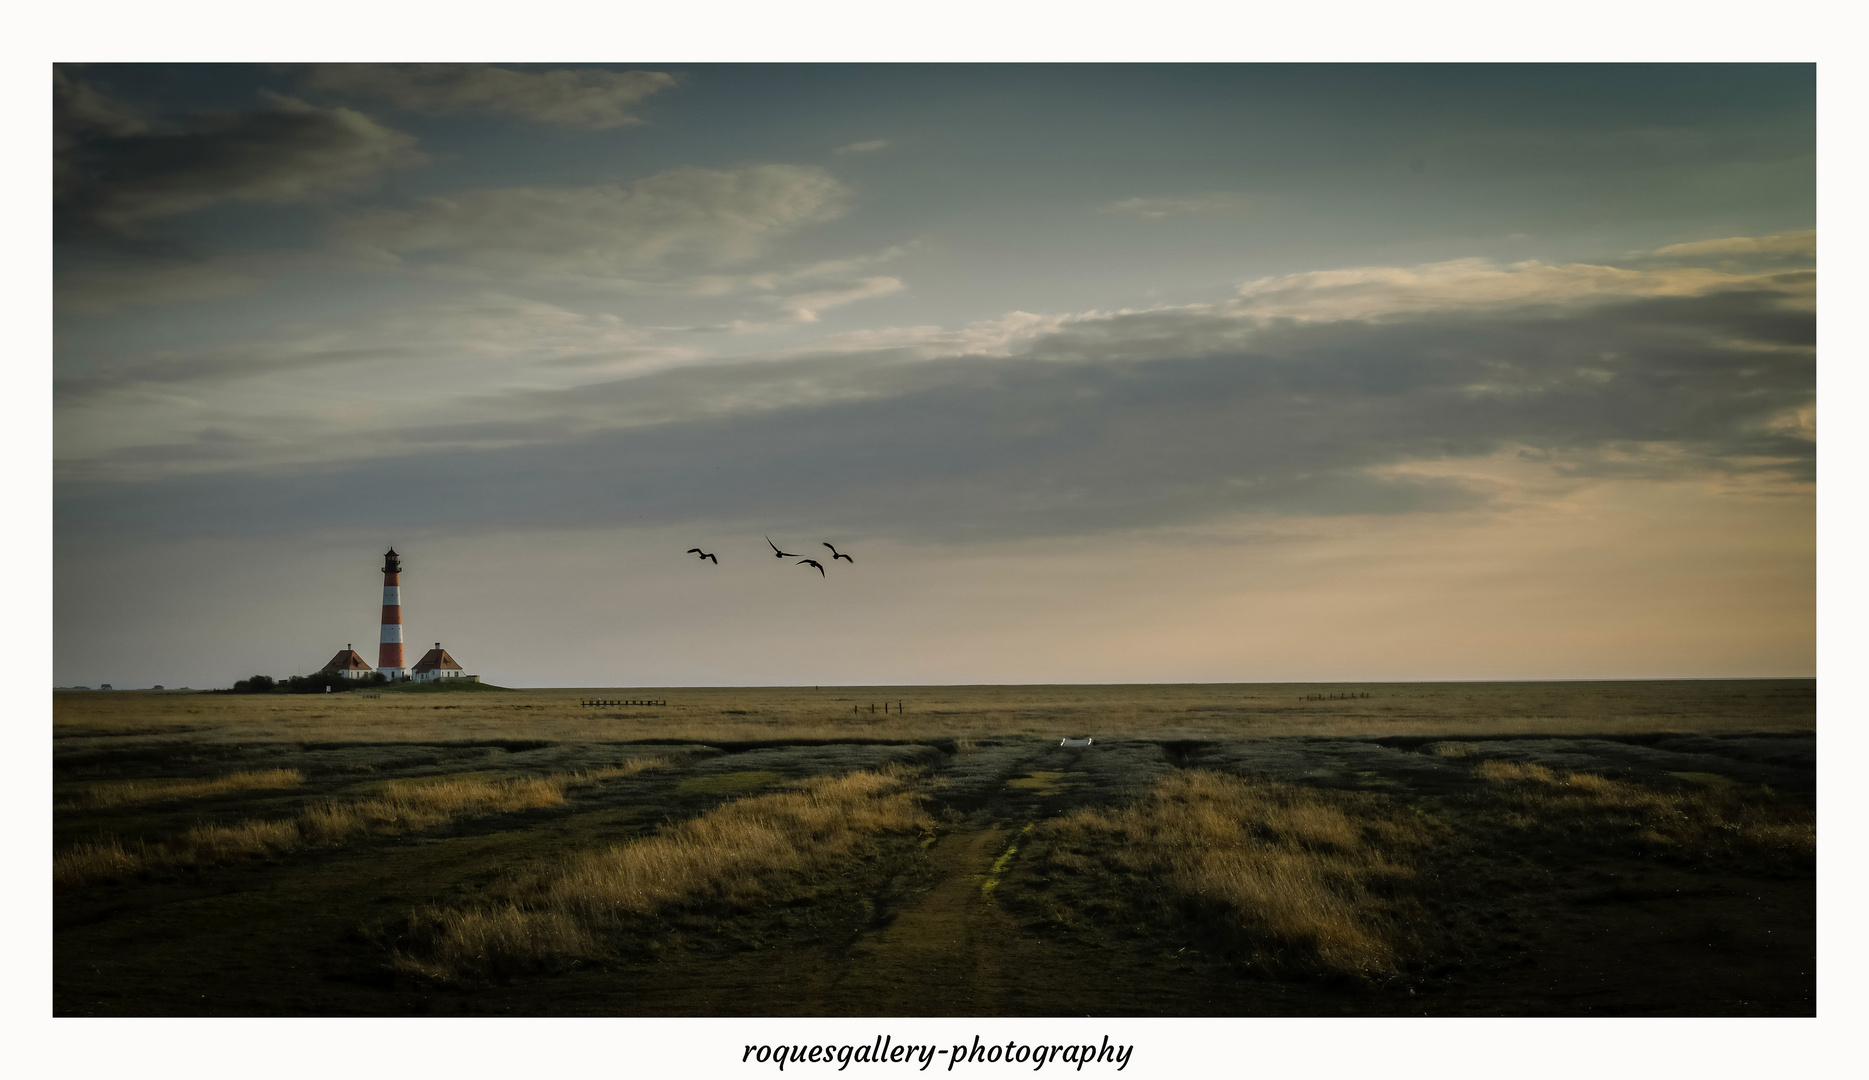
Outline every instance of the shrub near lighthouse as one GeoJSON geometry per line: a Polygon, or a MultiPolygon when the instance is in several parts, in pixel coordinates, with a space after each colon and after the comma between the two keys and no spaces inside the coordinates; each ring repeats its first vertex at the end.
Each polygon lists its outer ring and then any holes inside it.
{"type": "Polygon", "coordinates": [[[391,679],[405,678],[400,595],[399,581],[400,561],[397,552],[392,548],[385,554],[382,608],[382,621],[377,669],[380,673],[391,679]]]}

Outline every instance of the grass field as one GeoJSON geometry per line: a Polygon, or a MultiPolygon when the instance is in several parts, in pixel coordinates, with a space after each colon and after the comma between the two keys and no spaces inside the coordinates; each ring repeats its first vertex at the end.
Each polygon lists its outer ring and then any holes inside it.
{"type": "Polygon", "coordinates": [[[750,1014],[867,1015],[1813,1014],[1815,1006],[1815,684],[1808,680],[1730,682],[553,690],[259,696],[166,692],[54,693],[55,1007],[60,1014],[750,1014]],[[667,700],[662,707],[581,706],[591,699],[667,700]]]}
{"type": "Polygon", "coordinates": [[[301,740],[382,742],[513,739],[567,741],[659,740],[744,741],[767,739],[950,739],[963,736],[1058,737],[1063,734],[1181,739],[1306,735],[1328,736],[1578,734],[1809,730],[1814,724],[1814,684],[1810,679],[1730,682],[1682,681],[1573,683],[1341,684],[816,688],[602,688],[508,691],[254,696],[172,692],[55,692],[54,733],[57,738],[185,735],[197,741],[301,740]],[[666,699],[666,708],[586,708],[581,699],[666,699]]]}

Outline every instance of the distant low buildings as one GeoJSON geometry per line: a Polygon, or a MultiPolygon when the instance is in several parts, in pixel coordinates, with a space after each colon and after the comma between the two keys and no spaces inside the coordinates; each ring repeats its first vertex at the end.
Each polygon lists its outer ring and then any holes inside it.
{"type": "Polygon", "coordinates": [[[324,666],[323,671],[340,675],[347,678],[365,678],[373,674],[374,669],[347,643],[346,649],[339,652],[324,666]]]}
{"type": "Polygon", "coordinates": [[[412,667],[405,668],[400,582],[401,562],[399,555],[393,547],[384,554],[381,617],[378,661],[374,668],[349,644],[322,667],[321,673],[328,688],[330,675],[351,679],[368,679],[378,677],[391,683],[407,681],[426,682],[448,679],[478,682],[479,676],[466,673],[438,642],[412,667]]]}
{"type": "Polygon", "coordinates": [[[445,678],[461,678],[478,681],[478,676],[466,674],[461,667],[441,646],[440,642],[436,642],[435,647],[426,653],[411,670],[413,681],[418,682],[434,681],[445,678]]]}

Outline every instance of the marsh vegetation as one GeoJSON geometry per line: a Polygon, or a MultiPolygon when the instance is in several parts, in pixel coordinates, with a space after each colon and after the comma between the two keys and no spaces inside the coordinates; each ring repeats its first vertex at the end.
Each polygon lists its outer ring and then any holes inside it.
{"type": "Polygon", "coordinates": [[[1339,737],[1701,733],[1811,730],[1816,694],[1811,680],[1404,684],[1279,684],[837,688],[581,688],[497,691],[483,686],[457,688],[435,683],[398,687],[373,697],[363,694],[282,696],[67,691],[54,693],[54,737],[60,739],[185,736],[207,744],[239,744],[254,740],[391,743],[510,740],[572,742],[681,740],[699,742],[913,740],[1022,736],[1053,740],[1081,728],[1101,739],[1131,737],[1173,740],[1315,735],[1339,737]],[[584,707],[578,702],[593,698],[666,699],[661,708],[584,707]],[[851,711],[885,700],[904,702],[901,712],[851,711]]]}
{"type": "MultiPolygon", "coordinates": [[[[1042,873],[1102,877],[1103,895],[1135,897],[1138,908],[1131,916],[1158,923],[1184,922],[1211,936],[1270,976],[1339,973],[1374,981],[1394,975],[1409,947],[1407,889],[1416,877],[1415,855],[1435,842],[1445,825],[1429,815],[1399,814],[1371,798],[1281,784],[1255,783],[1207,770],[1189,770],[1163,778],[1144,797],[1114,809],[1083,808],[1047,822],[1038,839],[1047,844],[1042,873]]],[[[1073,912],[1055,909],[1058,922],[1073,922],[1073,912]]]]}
{"type": "Polygon", "coordinates": [[[328,700],[168,694],[55,695],[55,994],[59,1013],[1286,1014],[1810,1014],[1814,1008],[1814,685],[1786,682],[1489,686],[890,688],[904,712],[852,712],[867,689],[606,691],[666,707],[591,710],[578,689],[328,700]],[[1095,734],[1093,747],[1059,747],[1059,732],[1095,734]]]}
{"type": "Polygon", "coordinates": [[[932,832],[933,825],[902,769],[807,779],[796,790],[738,799],[648,837],[575,856],[487,904],[465,908],[424,907],[411,916],[403,946],[393,949],[393,967],[448,983],[500,976],[606,955],[602,933],[680,908],[704,908],[731,915],[778,900],[798,901],[803,883],[850,859],[875,835],[932,832]]]}
{"type": "MultiPolygon", "coordinates": [[[[566,790],[663,766],[667,759],[650,757],[568,774],[500,778],[454,777],[387,781],[375,793],[351,799],[319,799],[285,819],[238,819],[230,822],[196,825],[177,836],[125,845],[115,834],[72,845],[54,859],[53,884],[66,888],[153,870],[212,865],[310,846],[337,844],[362,835],[393,835],[430,829],[461,818],[557,806],[564,802],[566,790]]],[[[299,770],[271,770],[266,773],[240,773],[200,781],[126,782],[129,790],[184,791],[199,795],[268,787],[296,786],[304,780],[299,770]],[[255,783],[262,777],[291,778],[291,783],[255,783]]]]}

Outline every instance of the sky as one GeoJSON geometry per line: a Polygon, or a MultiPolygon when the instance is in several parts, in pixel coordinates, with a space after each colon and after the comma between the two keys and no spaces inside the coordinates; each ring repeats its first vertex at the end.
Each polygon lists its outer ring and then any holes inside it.
{"type": "Polygon", "coordinates": [[[1809,65],[610,65],[73,65],[54,68],[54,683],[208,687],[315,670],[348,643],[374,661],[382,551],[400,551],[410,659],[438,640],[470,671],[503,686],[617,686],[1630,678],[1811,676],[1816,662],[1815,66],[1809,65]]]}

